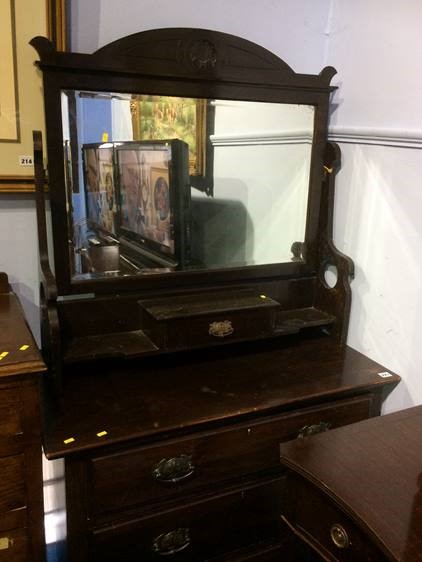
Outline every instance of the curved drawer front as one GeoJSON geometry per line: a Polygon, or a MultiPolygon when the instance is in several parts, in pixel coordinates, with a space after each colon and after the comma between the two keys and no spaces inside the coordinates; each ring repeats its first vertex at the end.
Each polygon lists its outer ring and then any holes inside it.
{"type": "Polygon", "coordinates": [[[91,515],[114,511],[136,505],[159,502],[188,496],[206,489],[213,485],[236,480],[241,477],[267,471],[279,471],[279,442],[297,437],[362,420],[370,416],[373,398],[370,393],[359,397],[329,403],[322,406],[300,410],[290,414],[283,414],[232,426],[212,433],[198,434],[194,437],[164,442],[154,446],[135,448],[111,455],[94,458],[90,465],[88,484],[90,503],[89,510],[91,515]]]}
{"type": "Polygon", "coordinates": [[[294,531],[298,535],[309,544],[325,559],[341,560],[343,562],[387,562],[386,558],[370,540],[343,512],[334,502],[302,478],[289,473],[286,484],[289,488],[289,496],[294,498],[294,507],[291,515],[285,520],[294,531]]]}
{"type": "Polygon", "coordinates": [[[105,562],[127,562],[143,560],[179,560],[197,562],[252,544],[278,537],[280,532],[279,518],[282,481],[278,478],[267,483],[218,496],[209,500],[190,504],[178,509],[166,511],[150,517],[141,518],[97,530],[92,534],[90,560],[105,562]]]}

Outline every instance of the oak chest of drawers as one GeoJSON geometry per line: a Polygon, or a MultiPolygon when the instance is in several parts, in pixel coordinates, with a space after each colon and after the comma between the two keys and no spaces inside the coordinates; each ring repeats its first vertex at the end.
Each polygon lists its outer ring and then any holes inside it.
{"type": "Polygon", "coordinates": [[[27,562],[42,562],[44,558],[44,547],[41,452],[41,428],[39,410],[39,378],[45,368],[31,335],[26,325],[16,296],[9,291],[7,277],[0,273],[0,561],[27,562]]]}
{"type": "Polygon", "coordinates": [[[349,348],[342,349],[329,345],[325,352],[320,341],[292,339],[284,346],[269,341],[248,350],[241,346],[204,352],[168,356],[165,360],[108,364],[96,363],[95,370],[78,365],[78,373],[68,374],[61,411],[48,420],[45,441],[47,457],[52,458],[65,456],[69,555],[71,562],[94,561],[182,560],[199,562],[205,560],[294,560],[287,547],[280,517],[286,492],[285,475],[279,464],[279,443],[366,419],[379,414],[382,398],[400,380],[395,374],[386,379],[378,375],[384,368],[349,348]]]}

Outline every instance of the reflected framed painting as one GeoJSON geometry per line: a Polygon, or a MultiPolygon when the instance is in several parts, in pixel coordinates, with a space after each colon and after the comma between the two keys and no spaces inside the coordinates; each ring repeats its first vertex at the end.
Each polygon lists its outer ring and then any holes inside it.
{"type": "Polygon", "coordinates": [[[189,169],[190,181],[192,186],[211,195],[213,190],[213,155],[210,137],[214,129],[214,106],[206,99],[176,97],[172,96],[148,95],[133,95],[131,103],[131,109],[133,133],[134,140],[144,140],[155,141],[167,139],[178,139],[187,143],[189,147],[189,169]]]}

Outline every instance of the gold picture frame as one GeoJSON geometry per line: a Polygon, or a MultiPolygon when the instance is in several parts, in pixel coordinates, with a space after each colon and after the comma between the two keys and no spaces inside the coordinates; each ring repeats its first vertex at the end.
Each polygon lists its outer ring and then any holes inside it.
{"type": "MultiPolygon", "coordinates": [[[[30,108],[34,97],[33,93],[40,91],[41,79],[33,63],[36,57],[36,53],[28,43],[31,38],[37,35],[46,35],[54,42],[58,50],[65,50],[67,46],[67,7],[69,0],[39,0],[40,7],[36,1],[29,4],[17,2],[13,0],[0,0],[13,6],[13,28],[19,27],[19,35],[14,34],[14,63],[13,91],[16,98],[16,115],[19,122],[19,137],[13,141],[0,139],[3,157],[0,161],[0,193],[25,193],[34,191],[34,181],[33,168],[21,168],[28,173],[21,173],[18,162],[21,155],[32,155],[32,130],[42,128],[42,96],[35,102],[37,110],[33,115],[30,108]]],[[[1,31],[7,31],[9,20],[1,19],[1,31]]],[[[9,33],[14,33],[13,29],[9,33]]]]}
{"type": "Polygon", "coordinates": [[[15,4],[14,0],[0,0],[0,19],[1,23],[0,44],[0,50],[2,54],[0,61],[0,74],[2,77],[2,86],[0,89],[0,142],[11,142],[15,143],[20,141],[20,134],[18,102],[17,70],[16,63],[16,37],[15,14],[15,4]]]}

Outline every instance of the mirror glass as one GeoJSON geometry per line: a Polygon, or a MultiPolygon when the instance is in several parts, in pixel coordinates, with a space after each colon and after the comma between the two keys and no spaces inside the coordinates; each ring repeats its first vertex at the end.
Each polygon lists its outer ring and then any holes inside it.
{"type": "Polygon", "coordinates": [[[66,90],[62,92],[63,136],[71,271],[74,279],[122,275],[140,275],[201,269],[217,269],[299,261],[305,234],[314,123],[314,106],[214,99],[200,99],[66,90]]]}

